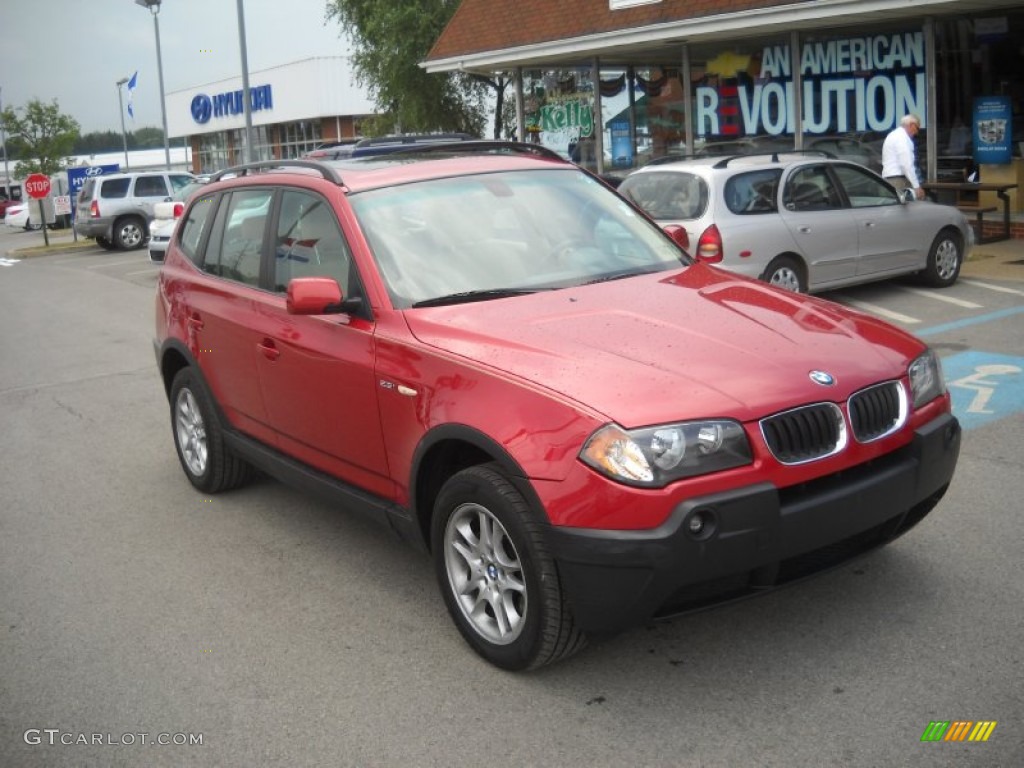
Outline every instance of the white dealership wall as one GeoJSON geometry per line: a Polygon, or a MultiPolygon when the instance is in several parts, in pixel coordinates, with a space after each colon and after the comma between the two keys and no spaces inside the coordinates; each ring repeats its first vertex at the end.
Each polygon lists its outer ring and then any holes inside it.
{"type": "MultiPolygon", "coordinates": [[[[348,56],[311,58],[249,73],[249,82],[251,91],[269,84],[272,96],[272,107],[252,111],[253,126],[269,125],[336,116],[357,116],[373,114],[375,109],[365,89],[357,85],[348,56]]],[[[212,99],[219,95],[242,89],[242,77],[238,76],[170,92],[166,96],[168,134],[172,139],[244,128],[244,113],[213,116],[205,123],[196,122],[192,113],[192,105],[197,96],[204,95],[212,99]]]]}

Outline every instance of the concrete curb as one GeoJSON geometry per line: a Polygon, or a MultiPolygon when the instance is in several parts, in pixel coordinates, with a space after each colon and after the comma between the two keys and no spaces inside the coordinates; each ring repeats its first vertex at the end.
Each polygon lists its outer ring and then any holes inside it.
{"type": "Polygon", "coordinates": [[[26,259],[56,254],[80,251],[96,247],[95,241],[84,241],[74,242],[56,243],[49,246],[38,246],[26,247],[8,251],[7,258],[26,259]]]}

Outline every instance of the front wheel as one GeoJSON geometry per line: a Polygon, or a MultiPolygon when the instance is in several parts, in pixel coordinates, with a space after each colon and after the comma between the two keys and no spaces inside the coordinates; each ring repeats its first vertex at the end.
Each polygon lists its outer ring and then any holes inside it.
{"type": "Polygon", "coordinates": [[[951,230],[944,230],[938,234],[931,247],[928,256],[926,266],[922,273],[922,277],[925,283],[931,286],[943,288],[953,285],[958,278],[963,260],[963,251],[961,238],[951,230]]]}
{"type": "Polygon", "coordinates": [[[807,293],[807,283],[802,266],[796,259],[788,256],[779,256],[772,261],[761,276],[761,280],[775,286],[799,293],[807,293]]]}
{"type": "Polygon", "coordinates": [[[193,370],[187,367],[177,373],[172,383],[170,395],[172,430],[179,459],[187,477],[197,489],[211,494],[235,488],[245,483],[252,475],[252,467],[231,453],[224,441],[224,435],[217,419],[211,399],[205,387],[193,370]]]}
{"type": "Polygon", "coordinates": [[[432,524],[432,547],[436,574],[447,608],[461,634],[479,655],[496,666],[512,671],[536,668],[569,656],[584,647],[586,638],[576,627],[564,599],[556,564],[548,552],[541,523],[537,522],[523,497],[494,464],[465,469],[447,480],[437,499],[432,524]]]}

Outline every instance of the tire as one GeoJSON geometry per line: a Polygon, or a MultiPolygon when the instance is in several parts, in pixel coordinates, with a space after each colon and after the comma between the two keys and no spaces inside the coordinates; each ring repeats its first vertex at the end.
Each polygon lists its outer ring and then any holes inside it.
{"type": "Polygon", "coordinates": [[[564,597],[556,564],[547,550],[542,527],[521,495],[494,464],[468,468],[452,476],[443,486],[435,504],[431,535],[436,577],[450,615],[467,643],[483,658],[501,668],[512,671],[536,668],[572,655],[586,645],[586,637],[575,626],[564,597]]]}
{"type": "Polygon", "coordinates": [[[953,230],[945,229],[938,234],[929,251],[926,266],[921,275],[924,282],[930,286],[944,288],[953,285],[958,278],[963,260],[963,246],[961,237],[953,230]]]}
{"type": "Polygon", "coordinates": [[[130,216],[116,220],[112,233],[114,245],[121,250],[131,250],[140,248],[144,245],[147,234],[145,223],[138,217],[130,216]]]}
{"type": "Polygon", "coordinates": [[[240,487],[254,475],[251,466],[232,454],[224,443],[224,436],[207,390],[191,368],[187,367],[177,373],[172,384],[170,394],[172,432],[178,456],[187,477],[197,489],[212,494],[240,487]]]}
{"type": "Polygon", "coordinates": [[[115,246],[110,240],[104,237],[100,236],[95,238],[98,245],[103,248],[107,250],[114,250],[115,246]]]}
{"type": "Polygon", "coordinates": [[[803,266],[797,259],[789,256],[778,256],[766,268],[760,279],[765,282],[798,293],[807,293],[807,280],[803,266]]]}

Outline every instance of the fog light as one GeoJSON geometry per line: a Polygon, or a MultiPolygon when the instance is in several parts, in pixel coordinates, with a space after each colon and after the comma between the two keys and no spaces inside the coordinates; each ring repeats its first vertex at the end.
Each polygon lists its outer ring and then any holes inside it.
{"type": "Polygon", "coordinates": [[[688,528],[691,535],[698,536],[704,531],[705,525],[705,519],[702,513],[698,512],[693,514],[688,523],[688,528]]]}
{"type": "Polygon", "coordinates": [[[685,522],[686,530],[690,537],[696,540],[702,541],[711,538],[715,533],[717,526],[716,516],[714,510],[708,507],[702,507],[692,511],[685,522]]]}

